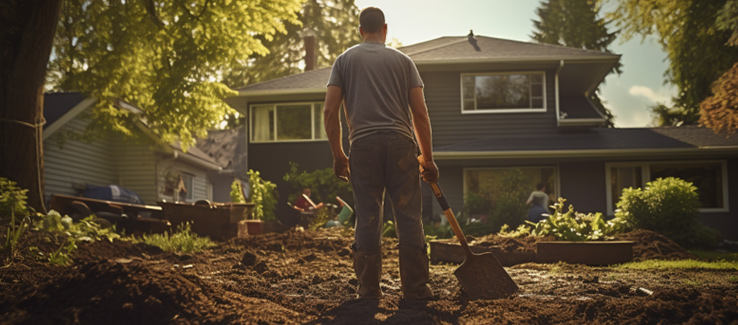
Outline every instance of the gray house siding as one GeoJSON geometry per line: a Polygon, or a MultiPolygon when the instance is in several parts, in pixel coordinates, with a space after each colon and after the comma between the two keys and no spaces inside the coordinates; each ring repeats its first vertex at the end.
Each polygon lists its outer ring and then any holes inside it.
{"type": "Polygon", "coordinates": [[[118,174],[118,178],[116,184],[135,192],[139,195],[146,204],[155,204],[157,197],[156,187],[153,180],[156,178],[156,158],[150,145],[146,144],[141,144],[129,143],[122,139],[116,139],[114,142],[115,148],[114,152],[115,164],[118,174]]]}
{"type": "MultiPolygon", "coordinates": [[[[67,140],[60,148],[58,141],[60,133],[56,133],[44,141],[44,150],[45,194],[47,201],[52,194],[77,195],[73,185],[78,184],[83,185],[87,184],[101,186],[115,184],[117,176],[114,170],[114,161],[111,150],[110,141],[106,138],[96,139],[90,143],[74,140],[67,140]]],[[[74,119],[57,132],[69,131],[74,132],[83,132],[87,123],[80,119],[74,119]]]]}
{"type": "MultiPolygon", "coordinates": [[[[533,135],[556,131],[555,70],[545,71],[546,79],[546,112],[516,113],[489,113],[461,114],[461,72],[456,71],[450,72],[443,71],[421,73],[425,86],[424,91],[428,107],[433,130],[434,147],[442,147],[476,139],[480,137],[493,136],[533,135]]],[[[498,71],[485,71],[473,70],[467,72],[500,72],[498,71]]]]}

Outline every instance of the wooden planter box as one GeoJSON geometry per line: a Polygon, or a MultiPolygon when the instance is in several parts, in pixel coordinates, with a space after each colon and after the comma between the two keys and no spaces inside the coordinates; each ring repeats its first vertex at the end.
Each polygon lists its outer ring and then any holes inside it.
{"type": "Polygon", "coordinates": [[[173,228],[183,223],[190,222],[192,231],[197,234],[203,236],[207,236],[215,240],[223,240],[239,236],[239,223],[245,220],[250,208],[252,208],[254,204],[241,204],[221,203],[199,202],[194,203],[172,202],[159,201],[158,204],[162,207],[165,218],[171,222],[173,228]]]}
{"type": "MultiPolygon", "coordinates": [[[[430,243],[430,257],[431,263],[437,264],[442,262],[451,263],[462,263],[465,258],[465,252],[459,243],[451,243],[432,241],[430,243]]],[[[510,266],[535,261],[536,253],[514,252],[509,252],[503,251],[496,247],[478,246],[470,246],[472,252],[478,254],[491,252],[503,266],[510,266]]]]}
{"type": "Polygon", "coordinates": [[[554,263],[559,261],[574,264],[597,265],[609,265],[623,263],[631,261],[633,257],[633,248],[634,242],[630,241],[602,241],[584,242],[562,241],[537,242],[537,249],[535,261],[539,263],[554,263]]]}

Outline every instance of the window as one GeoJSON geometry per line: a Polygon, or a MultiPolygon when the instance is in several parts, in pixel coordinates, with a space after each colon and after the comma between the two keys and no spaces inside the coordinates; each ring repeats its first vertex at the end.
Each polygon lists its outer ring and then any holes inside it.
{"type": "MultiPolygon", "coordinates": [[[[546,186],[546,191],[552,200],[558,198],[557,189],[557,179],[555,167],[519,167],[517,168],[472,168],[464,170],[464,195],[471,193],[475,193],[489,200],[492,205],[504,196],[514,195],[511,191],[521,191],[526,200],[529,194],[536,189],[536,185],[542,181],[546,186]]],[[[556,203],[550,200],[550,204],[556,203]]]]}
{"type": "Polygon", "coordinates": [[[255,105],[251,107],[251,142],[307,141],[314,140],[322,140],[327,139],[324,127],[322,109],[322,103],[292,103],[288,104],[275,104],[255,105]]]}
{"type": "Polygon", "coordinates": [[[545,80],[543,72],[533,72],[529,73],[509,73],[487,74],[462,74],[461,78],[462,96],[462,113],[489,112],[519,112],[523,111],[536,112],[542,112],[546,111],[545,100],[545,80]]]}
{"type": "Polygon", "coordinates": [[[613,215],[617,204],[622,194],[622,190],[629,187],[642,188],[647,182],[661,178],[672,177],[678,178],[691,183],[696,187],[702,207],[700,212],[716,212],[727,211],[727,188],[725,162],[721,161],[696,161],[694,162],[651,162],[612,164],[607,164],[608,184],[608,214],[613,215]]]}

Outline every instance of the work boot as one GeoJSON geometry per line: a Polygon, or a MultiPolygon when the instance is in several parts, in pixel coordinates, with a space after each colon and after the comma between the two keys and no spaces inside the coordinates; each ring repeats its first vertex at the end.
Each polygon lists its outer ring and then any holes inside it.
{"type": "Polygon", "coordinates": [[[429,261],[425,247],[421,249],[415,248],[406,248],[400,247],[399,252],[401,283],[401,287],[403,294],[403,298],[421,300],[431,299],[433,294],[429,286],[429,261]]]}
{"type": "Polygon", "coordinates": [[[380,286],[381,273],[382,269],[381,260],[382,260],[381,253],[367,254],[356,251],[353,252],[354,267],[359,285],[357,294],[358,298],[380,299],[382,292],[380,286]]]}

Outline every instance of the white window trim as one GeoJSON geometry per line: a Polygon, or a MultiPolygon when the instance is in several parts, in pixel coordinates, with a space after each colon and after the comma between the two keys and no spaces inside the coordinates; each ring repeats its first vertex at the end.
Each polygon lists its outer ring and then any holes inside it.
{"type": "MultiPolygon", "coordinates": [[[[308,101],[306,102],[290,102],[268,103],[253,104],[249,106],[248,137],[250,143],[281,143],[302,142],[329,141],[326,139],[316,138],[316,132],[318,132],[315,128],[315,114],[314,110],[320,110],[324,103],[319,101],[308,101]],[[282,105],[311,105],[311,116],[310,120],[311,134],[312,139],[297,139],[283,140],[273,139],[266,141],[255,141],[253,134],[253,116],[252,111],[254,107],[263,107],[270,106],[275,109],[275,114],[278,114],[277,107],[282,105]]],[[[276,115],[273,122],[273,127],[275,131],[274,137],[278,136],[277,120],[276,115]]]]}
{"type": "MultiPolygon", "coordinates": [[[[547,90],[546,71],[540,70],[542,71],[522,71],[500,72],[461,73],[459,81],[460,85],[460,109],[462,114],[483,114],[506,113],[541,113],[547,111],[547,90]],[[463,78],[466,76],[478,76],[501,75],[511,75],[534,74],[542,74],[542,86],[543,108],[519,108],[497,109],[466,110],[464,110],[464,93],[463,78]]],[[[475,97],[475,107],[476,105],[476,95],[475,97]]]]}
{"type": "Polygon", "coordinates": [[[701,213],[715,213],[730,212],[729,204],[727,166],[727,162],[724,160],[681,160],[677,161],[646,161],[605,163],[606,190],[607,212],[610,216],[615,214],[614,206],[615,202],[612,202],[611,168],[616,167],[641,167],[641,175],[642,181],[641,188],[647,183],[651,181],[650,168],[651,164],[671,164],[690,163],[695,164],[699,163],[708,164],[720,163],[722,171],[722,184],[723,200],[724,204],[722,208],[701,208],[697,210],[701,213]]]}

